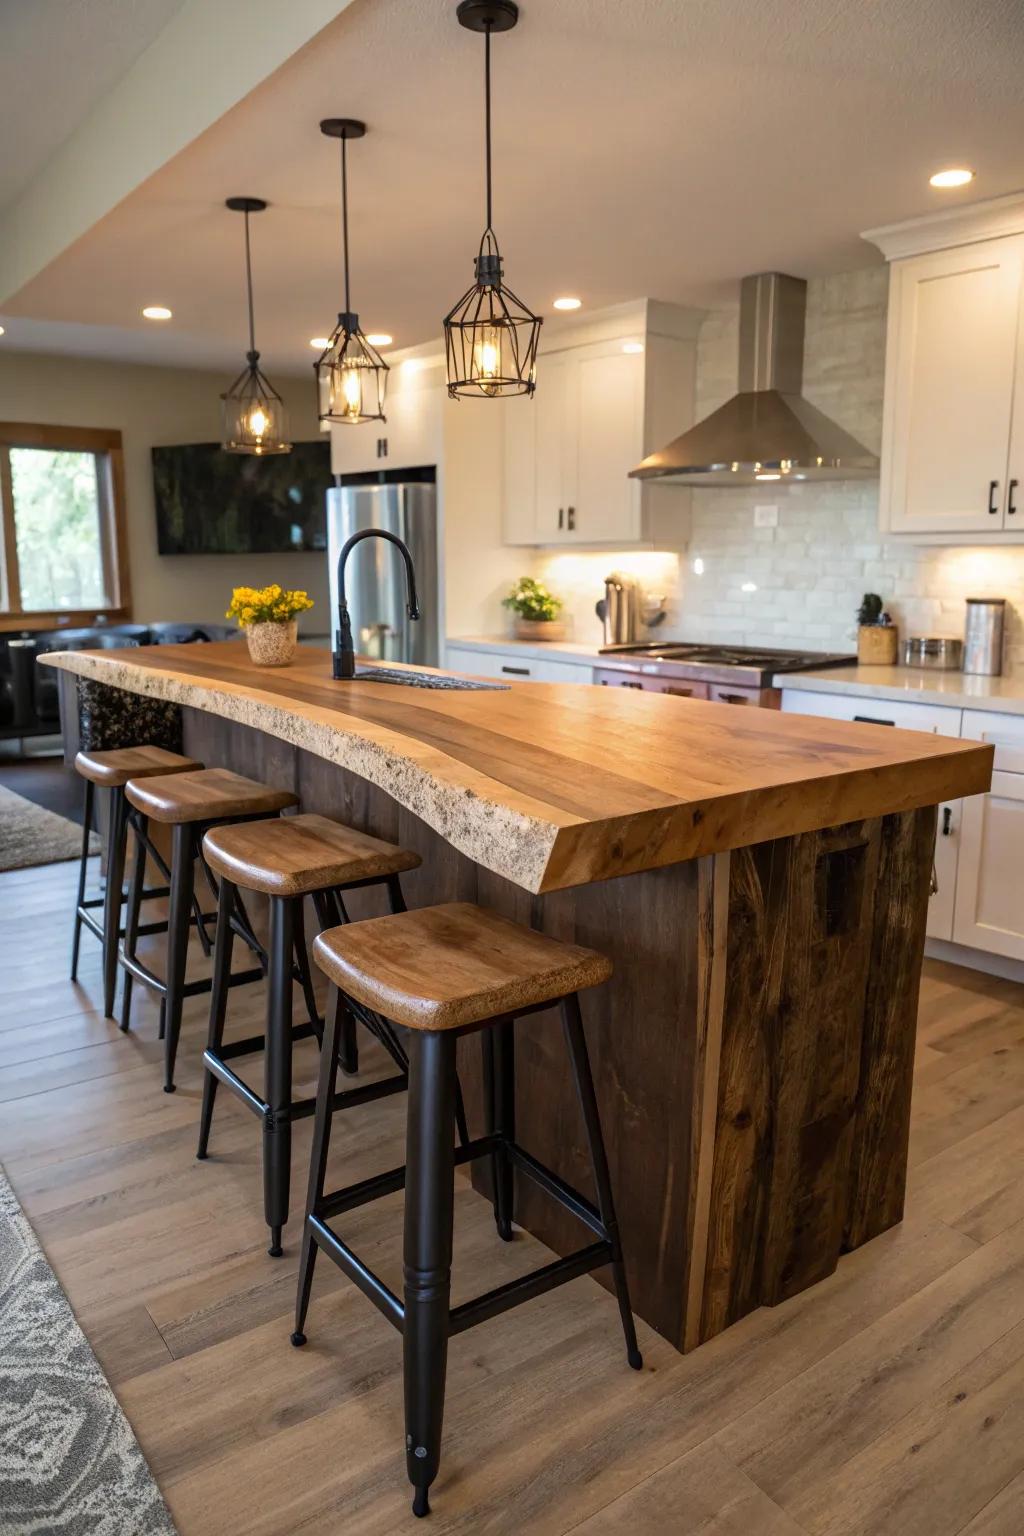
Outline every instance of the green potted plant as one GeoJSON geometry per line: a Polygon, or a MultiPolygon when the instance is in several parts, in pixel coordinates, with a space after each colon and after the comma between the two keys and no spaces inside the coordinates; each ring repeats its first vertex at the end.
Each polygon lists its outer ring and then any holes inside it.
{"type": "Polygon", "coordinates": [[[503,600],[503,606],[511,610],[514,615],[514,634],[517,639],[528,640],[555,641],[565,637],[566,625],[557,618],[563,607],[562,600],[554,596],[544,585],[529,577],[521,577],[503,600]]]}

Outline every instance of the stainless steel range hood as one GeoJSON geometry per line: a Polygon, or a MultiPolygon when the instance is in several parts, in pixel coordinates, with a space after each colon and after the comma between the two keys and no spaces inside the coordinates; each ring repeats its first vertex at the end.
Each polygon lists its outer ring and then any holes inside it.
{"type": "Polygon", "coordinates": [[[777,272],[743,278],[741,290],[739,353],[739,391],[727,403],[630,471],[631,477],[706,486],[752,485],[762,481],[837,480],[878,477],[879,459],[801,395],[806,301],[806,281],[777,272]]]}

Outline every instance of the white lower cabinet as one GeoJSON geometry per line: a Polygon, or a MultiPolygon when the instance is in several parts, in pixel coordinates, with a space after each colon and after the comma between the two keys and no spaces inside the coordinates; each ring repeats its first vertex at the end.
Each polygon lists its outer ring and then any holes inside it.
{"type": "Polygon", "coordinates": [[[507,681],[530,681],[589,684],[593,681],[593,667],[588,663],[574,663],[537,658],[517,652],[479,651],[449,643],[446,647],[446,664],[450,669],[478,676],[507,681]]]}
{"type": "Polygon", "coordinates": [[[954,942],[1015,959],[1024,960],[1024,779],[1024,717],[977,711],[964,711],[962,733],[965,738],[992,743],[996,748],[991,792],[964,800],[953,931],[954,942]]]}
{"type": "Polygon", "coordinates": [[[927,926],[927,936],[1024,962],[1024,744],[1024,716],[836,694],[824,694],[785,689],[781,708],[786,711],[920,729],[994,744],[995,750],[992,788],[989,793],[943,803],[938,808],[933,890],[927,926]]]}

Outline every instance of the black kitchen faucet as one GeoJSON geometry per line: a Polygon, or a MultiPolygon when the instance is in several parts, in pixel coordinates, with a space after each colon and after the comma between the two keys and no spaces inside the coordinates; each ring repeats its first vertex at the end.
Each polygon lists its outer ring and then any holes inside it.
{"type": "Polygon", "coordinates": [[[338,606],[338,629],[336,646],[333,652],[333,678],[338,679],[352,679],[355,675],[355,655],[350,618],[345,589],[345,568],[348,557],[354,546],[362,540],[372,537],[385,539],[397,547],[405,563],[407,594],[407,612],[410,620],[418,620],[420,616],[417,597],[414,566],[410,552],[403,540],[387,530],[370,528],[358,531],[349,538],[340,551],[337,568],[338,606]]]}

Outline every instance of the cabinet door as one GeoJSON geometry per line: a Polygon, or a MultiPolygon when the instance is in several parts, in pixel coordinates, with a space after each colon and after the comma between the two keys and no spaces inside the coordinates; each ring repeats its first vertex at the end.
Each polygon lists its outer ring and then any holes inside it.
{"type": "Polygon", "coordinates": [[[503,541],[509,545],[537,543],[537,396],[531,398],[515,397],[502,401],[498,407],[503,413],[504,443],[503,509],[503,541]]]}
{"type": "Polygon", "coordinates": [[[640,537],[640,482],[627,477],[640,459],[643,434],[644,355],[623,352],[621,340],[610,344],[582,349],[575,365],[574,390],[578,424],[574,439],[568,444],[572,457],[568,482],[566,516],[576,541],[585,543],[635,541],[640,537]]]}
{"type": "Polygon", "coordinates": [[[571,457],[569,446],[576,429],[572,384],[575,363],[567,357],[548,356],[539,360],[537,391],[531,403],[522,400],[509,402],[535,412],[535,525],[537,542],[554,543],[571,541],[574,537],[568,525],[567,507],[571,490],[567,468],[571,457]]]}
{"type": "Polygon", "coordinates": [[[955,942],[1016,959],[1024,959],[1024,905],[1020,900],[1021,870],[1024,865],[1024,774],[995,771],[991,792],[964,800],[957,880],[953,937],[955,942]]]}
{"type": "Polygon", "coordinates": [[[893,531],[991,533],[1003,527],[1018,332],[1024,237],[1012,236],[907,260],[894,267],[891,293],[890,354],[882,489],[893,531]]]}
{"type": "Polygon", "coordinates": [[[926,932],[929,937],[950,941],[953,937],[958,859],[964,801],[956,801],[939,803],[931,896],[929,902],[926,932]]]}

